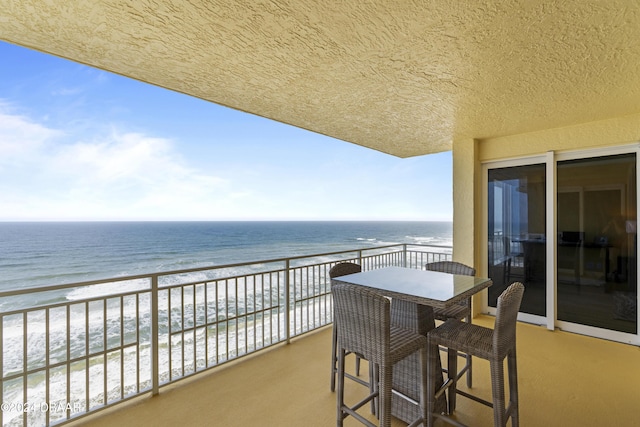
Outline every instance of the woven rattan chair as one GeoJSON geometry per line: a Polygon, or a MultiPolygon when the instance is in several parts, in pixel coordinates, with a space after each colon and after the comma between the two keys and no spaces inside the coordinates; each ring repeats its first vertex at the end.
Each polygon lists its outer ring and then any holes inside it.
{"type": "Polygon", "coordinates": [[[427,340],[425,336],[409,330],[391,326],[390,301],[382,295],[357,285],[341,283],[332,286],[338,338],[338,385],[337,408],[337,425],[342,427],[344,418],[350,415],[369,427],[375,426],[356,411],[368,402],[378,398],[380,426],[389,427],[391,423],[391,412],[393,369],[394,364],[416,352],[420,355],[420,369],[421,387],[420,399],[421,415],[410,426],[424,425],[426,413],[426,390],[427,384],[426,371],[428,353],[426,348],[427,340]],[[344,403],[345,372],[345,356],[348,351],[360,354],[372,365],[376,367],[379,381],[375,383],[371,394],[350,408],[344,403]]]}
{"type": "MultiPolygon", "coordinates": [[[[471,299],[470,297],[458,303],[442,309],[434,308],[434,317],[438,320],[445,321],[451,318],[459,320],[463,320],[469,323],[472,323],[471,306],[471,299]]],[[[458,262],[452,261],[439,261],[435,262],[429,263],[424,266],[427,270],[471,276],[475,276],[476,272],[474,268],[458,262]]],[[[472,388],[472,355],[465,355],[466,361],[465,366],[458,373],[458,380],[466,373],[467,387],[472,388]]]]}
{"type": "MultiPolygon", "coordinates": [[[[457,394],[494,408],[494,426],[504,427],[510,417],[513,427],[519,427],[516,352],[516,329],[517,317],[524,291],[524,284],[515,281],[498,298],[494,330],[454,319],[450,319],[428,333],[429,349],[438,344],[447,347],[450,366],[449,381],[436,392],[436,382],[429,377],[427,426],[433,426],[434,418],[442,418],[450,422],[449,417],[434,410],[436,396],[442,393],[448,386],[449,406],[449,416],[454,412],[457,394]],[[458,350],[468,354],[488,360],[490,364],[492,388],[492,403],[457,389],[457,378],[455,371],[458,350]],[[506,357],[508,363],[509,405],[505,408],[504,369],[503,362],[506,357]]],[[[429,376],[437,370],[437,362],[440,356],[438,351],[429,351],[429,376]]]]}
{"type": "MultiPolygon", "coordinates": [[[[330,269],[329,273],[330,279],[349,274],[359,273],[362,269],[360,265],[352,262],[342,262],[335,265],[330,269]]],[[[331,391],[335,391],[337,370],[337,340],[335,320],[334,320],[332,342],[331,378],[331,391]]],[[[360,364],[361,360],[360,356],[356,355],[356,376],[346,374],[347,377],[365,386],[369,387],[370,383],[359,378],[360,370],[360,364]]]]}

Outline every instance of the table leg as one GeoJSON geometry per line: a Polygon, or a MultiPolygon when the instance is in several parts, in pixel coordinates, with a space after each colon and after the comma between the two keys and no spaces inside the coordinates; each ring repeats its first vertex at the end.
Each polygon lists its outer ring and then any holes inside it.
{"type": "MultiPolygon", "coordinates": [[[[436,327],[432,307],[395,299],[392,301],[391,318],[392,324],[415,331],[426,336],[427,332],[436,327]]],[[[418,354],[414,354],[395,365],[393,373],[393,389],[416,402],[420,402],[419,359],[418,354]]],[[[394,394],[392,400],[392,415],[408,423],[420,417],[421,412],[419,406],[404,399],[394,394]]],[[[436,412],[447,412],[447,407],[446,397],[444,393],[436,402],[436,412]]],[[[440,388],[444,382],[440,362],[438,358],[437,368],[436,389],[440,388]]],[[[438,352],[438,347],[434,346],[430,351],[438,352]]]]}

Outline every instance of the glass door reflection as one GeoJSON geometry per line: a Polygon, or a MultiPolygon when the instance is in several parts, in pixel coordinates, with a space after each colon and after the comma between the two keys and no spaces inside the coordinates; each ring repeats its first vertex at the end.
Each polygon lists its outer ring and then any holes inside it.
{"type": "Polygon", "coordinates": [[[546,200],[545,193],[546,177],[544,164],[529,165],[492,169],[488,170],[488,257],[489,261],[488,270],[494,284],[488,289],[488,306],[496,307],[498,295],[512,282],[517,281],[524,282],[525,290],[520,312],[543,316],[546,314],[546,200]]]}
{"type": "Polygon", "coordinates": [[[558,234],[556,255],[557,263],[557,319],[562,321],[630,333],[637,333],[637,284],[636,259],[637,247],[636,230],[637,226],[636,199],[636,154],[610,156],[557,162],[557,228],[558,234]]]}

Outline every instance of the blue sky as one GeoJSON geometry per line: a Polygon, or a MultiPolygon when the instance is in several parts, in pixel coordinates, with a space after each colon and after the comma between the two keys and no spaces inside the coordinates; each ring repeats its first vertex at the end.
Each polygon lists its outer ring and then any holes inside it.
{"type": "Polygon", "coordinates": [[[451,152],[401,159],[369,149],[224,107],[18,46],[0,42],[0,197],[0,221],[67,220],[452,220],[451,152]]]}

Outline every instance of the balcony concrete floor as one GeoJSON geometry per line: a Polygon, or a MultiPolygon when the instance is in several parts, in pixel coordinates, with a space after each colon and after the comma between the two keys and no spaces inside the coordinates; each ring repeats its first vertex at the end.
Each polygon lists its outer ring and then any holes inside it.
{"type": "MultiPolygon", "coordinates": [[[[162,389],[158,396],[143,396],[75,422],[73,426],[155,426],[330,426],[335,425],[336,395],[329,390],[329,374],[331,339],[331,328],[326,328],[294,340],[290,345],[280,345],[254,356],[250,356],[162,389]]],[[[518,356],[521,426],[627,426],[640,425],[638,409],[640,402],[640,348],[633,346],[557,331],[552,332],[538,326],[518,323],[518,356]]],[[[459,396],[456,414],[459,420],[472,426],[493,426],[491,409],[459,396]]],[[[474,359],[474,392],[485,398],[490,398],[489,366],[484,360],[474,359]]],[[[355,402],[363,387],[348,381],[347,399],[355,402]]],[[[493,318],[481,315],[473,322],[492,327],[493,318]]],[[[362,425],[349,417],[344,426],[362,425]]],[[[402,421],[394,419],[392,426],[403,426],[402,421]]],[[[368,406],[360,411],[368,414],[368,406]]],[[[347,364],[353,368],[352,358],[347,364]]],[[[438,421],[437,426],[446,425],[438,421]]]]}

